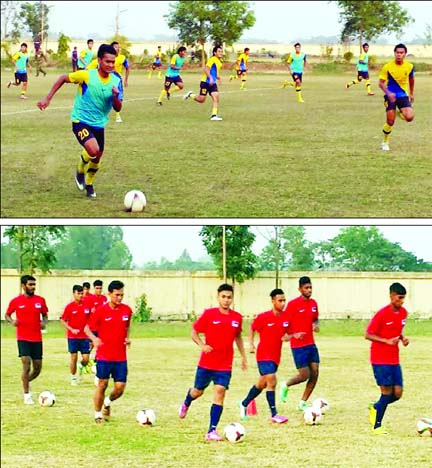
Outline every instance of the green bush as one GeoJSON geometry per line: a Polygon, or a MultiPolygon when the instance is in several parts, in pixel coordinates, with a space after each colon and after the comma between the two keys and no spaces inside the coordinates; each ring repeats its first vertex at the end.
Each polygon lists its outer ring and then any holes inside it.
{"type": "Polygon", "coordinates": [[[152,308],[148,306],[146,293],[144,293],[136,299],[136,304],[135,311],[132,317],[134,322],[150,322],[152,313],[152,308]]]}
{"type": "Polygon", "coordinates": [[[344,60],[346,63],[350,63],[352,59],[354,56],[354,54],[350,51],[346,52],[345,52],[343,56],[344,60]]]}

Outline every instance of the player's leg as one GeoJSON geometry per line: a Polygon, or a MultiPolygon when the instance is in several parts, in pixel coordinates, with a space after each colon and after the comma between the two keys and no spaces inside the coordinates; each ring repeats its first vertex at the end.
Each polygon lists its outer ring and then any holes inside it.
{"type": "Polygon", "coordinates": [[[280,383],[279,395],[281,402],[286,403],[288,396],[288,390],[290,386],[296,385],[303,382],[308,380],[310,376],[309,360],[309,356],[307,351],[307,347],[292,348],[291,350],[293,358],[297,371],[297,375],[291,377],[288,381],[280,383]]]}
{"type": "Polygon", "coordinates": [[[181,405],[179,409],[179,418],[184,419],[192,402],[193,401],[201,396],[211,381],[211,375],[209,371],[203,368],[197,367],[195,376],[194,387],[188,389],[184,402],[181,405]]]}
{"type": "Polygon", "coordinates": [[[219,423],[223,410],[223,406],[226,390],[228,386],[231,373],[229,372],[217,372],[222,377],[218,379],[214,379],[213,394],[213,402],[210,409],[210,419],[208,431],[205,437],[205,441],[219,441],[223,439],[217,432],[217,426],[219,423]],[[224,374],[229,375],[228,379],[228,383],[223,383],[224,380],[226,380],[223,376],[224,374]]]}
{"type": "Polygon", "coordinates": [[[108,418],[111,413],[111,403],[121,397],[124,392],[126,386],[127,376],[127,361],[122,361],[118,362],[112,363],[112,374],[114,382],[113,388],[109,396],[105,397],[103,403],[102,414],[104,418],[108,418]]]}
{"type": "MultiPolygon", "coordinates": [[[[266,387],[267,375],[260,375],[259,379],[258,379],[257,383],[252,386],[249,391],[245,398],[241,401],[239,403],[240,418],[243,420],[247,420],[247,413],[246,409],[250,402],[254,400],[256,397],[260,395],[262,391],[266,387]]],[[[261,364],[262,363],[258,362],[258,368],[261,374],[260,368],[261,364]]]]}
{"type": "Polygon", "coordinates": [[[34,404],[34,401],[32,399],[30,391],[30,382],[29,378],[31,366],[31,359],[29,355],[22,355],[20,350],[20,355],[22,364],[22,368],[21,377],[24,395],[24,404],[34,404]]]}
{"type": "Polygon", "coordinates": [[[297,97],[298,102],[300,103],[304,103],[304,101],[302,97],[302,75],[300,74],[294,74],[295,80],[295,89],[297,97]]]}
{"type": "Polygon", "coordinates": [[[162,66],[160,65],[158,65],[158,79],[161,79],[162,66]]]}
{"type": "MultiPolygon", "coordinates": [[[[184,86],[183,82],[181,77],[176,77],[173,81],[174,86],[173,88],[170,92],[173,93],[183,90],[184,86]]],[[[170,96],[170,94],[168,91],[167,98],[168,100],[170,96]]]]}
{"type": "Polygon", "coordinates": [[[386,108],[386,122],[383,127],[383,141],[381,145],[381,149],[385,151],[389,151],[389,141],[392,131],[395,120],[396,114],[396,102],[390,102],[387,96],[384,96],[384,100],[386,108]]]}
{"type": "Polygon", "coordinates": [[[79,364],[81,374],[82,373],[89,374],[91,373],[90,358],[90,340],[86,338],[84,339],[80,339],[79,342],[79,350],[81,354],[81,360],[79,364]]]}
{"type": "Polygon", "coordinates": [[[223,119],[222,118],[218,116],[219,100],[219,92],[217,91],[211,91],[210,93],[213,103],[212,111],[210,119],[215,121],[218,120],[218,121],[223,119]]]}
{"type": "Polygon", "coordinates": [[[153,72],[155,68],[154,64],[152,64],[149,69],[148,79],[151,79],[152,75],[153,72]]]}
{"type": "Polygon", "coordinates": [[[240,88],[241,90],[245,89],[246,81],[246,72],[242,72],[241,77],[241,83],[240,88]]]}
{"type": "Polygon", "coordinates": [[[71,381],[71,385],[75,385],[74,386],[78,384],[77,367],[78,356],[78,352],[74,351],[76,352],[70,352],[70,364],[69,368],[70,368],[71,381]]]}
{"type": "Polygon", "coordinates": [[[306,403],[313,391],[316,385],[318,379],[319,373],[319,363],[317,362],[311,362],[309,365],[310,372],[309,377],[307,381],[300,405],[304,406],[302,402],[306,403]]]}
{"type": "Polygon", "coordinates": [[[408,122],[412,122],[410,121],[414,120],[414,109],[411,107],[402,107],[400,110],[400,114],[399,114],[402,119],[408,122]]]}
{"type": "MultiPolygon", "coordinates": [[[[95,389],[93,400],[94,408],[95,413],[94,414],[95,422],[98,424],[102,423],[104,419],[103,417],[102,410],[105,395],[106,387],[107,389],[109,379],[107,377],[106,379],[99,377],[100,374],[98,370],[97,376],[98,378],[98,384],[95,389]]],[[[99,369],[99,362],[98,367],[99,369]]]]}
{"type": "Polygon", "coordinates": [[[162,100],[165,96],[168,99],[170,92],[169,92],[171,84],[172,84],[168,77],[166,77],[165,80],[163,89],[162,89],[158,98],[157,103],[158,105],[162,106],[162,100]]]}
{"type": "Polygon", "coordinates": [[[30,356],[32,364],[32,368],[28,377],[28,381],[30,382],[36,379],[40,375],[42,367],[42,353],[43,347],[42,342],[30,342],[30,356]]]}

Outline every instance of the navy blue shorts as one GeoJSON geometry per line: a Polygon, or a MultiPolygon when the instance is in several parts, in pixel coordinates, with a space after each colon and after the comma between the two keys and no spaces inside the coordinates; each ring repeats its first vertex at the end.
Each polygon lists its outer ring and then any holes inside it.
{"type": "Polygon", "coordinates": [[[294,81],[300,80],[298,81],[302,82],[302,73],[292,73],[293,82],[294,81]]]}
{"type": "Polygon", "coordinates": [[[220,385],[228,389],[231,377],[232,371],[221,371],[206,369],[201,367],[197,367],[196,375],[195,378],[194,387],[199,390],[205,390],[212,381],[216,385],[220,385]]]}
{"type": "Polygon", "coordinates": [[[257,361],[257,364],[259,372],[261,376],[265,375],[274,374],[277,372],[278,366],[275,362],[271,361],[257,361]]]}
{"type": "Polygon", "coordinates": [[[100,151],[103,152],[104,148],[104,128],[96,128],[81,122],[72,122],[72,129],[79,143],[84,147],[85,142],[91,138],[95,138],[98,143],[100,151]]]}
{"type": "Polygon", "coordinates": [[[15,84],[18,85],[22,82],[25,83],[28,81],[28,76],[26,72],[22,73],[15,72],[14,77],[15,75],[15,84]]]}
{"type": "Polygon", "coordinates": [[[403,380],[401,366],[399,365],[395,365],[373,364],[372,366],[376,382],[378,386],[403,386],[403,380]]]}
{"type": "Polygon", "coordinates": [[[108,380],[111,376],[115,382],[122,382],[126,383],[128,370],[127,367],[127,361],[105,361],[97,360],[96,365],[96,376],[100,379],[104,379],[108,380]]]}
{"type": "Polygon", "coordinates": [[[68,338],[68,351],[71,353],[76,353],[80,352],[82,354],[89,354],[90,352],[90,340],[87,338],[83,338],[79,339],[75,338],[68,338]]]}
{"type": "Polygon", "coordinates": [[[397,97],[394,103],[390,102],[387,95],[385,95],[384,98],[384,104],[386,108],[386,111],[395,110],[396,108],[400,109],[408,107],[412,107],[411,103],[408,97],[407,96],[398,98],[397,97]]]}
{"type": "Polygon", "coordinates": [[[210,95],[214,92],[218,92],[218,88],[216,83],[215,83],[211,85],[209,83],[202,81],[200,83],[200,93],[198,93],[202,96],[206,96],[207,94],[211,94],[210,95]]]}
{"type": "Polygon", "coordinates": [[[182,79],[180,76],[170,77],[166,76],[165,79],[164,87],[168,90],[171,86],[172,84],[183,83],[182,79]]]}
{"type": "Polygon", "coordinates": [[[358,80],[361,81],[363,79],[369,79],[369,75],[368,71],[358,71],[358,80]]]}
{"type": "Polygon", "coordinates": [[[292,353],[297,370],[298,369],[308,367],[312,363],[319,363],[320,361],[318,350],[315,344],[311,344],[313,345],[308,345],[303,347],[297,348],[292,348],[292,353]]]}
{"type": "Polygon", "coordinates": [[[42,342],[35,342],[19,340],[17,342],[19,354],[18,355],[19,357],[28,356],[33,360],[42,360],[43,351],[42,342]]]}

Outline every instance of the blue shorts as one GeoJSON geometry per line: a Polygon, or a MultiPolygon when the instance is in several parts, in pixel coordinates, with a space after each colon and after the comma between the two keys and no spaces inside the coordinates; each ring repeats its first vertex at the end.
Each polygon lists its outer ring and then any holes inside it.
{"type": "Polygon", "coordinates": [[[358,76],[358,80],[361,81],[363,79],[369,79],[369,75],[368,71],[359,71],[357,72],[358,76]]]}
{"type": "Polygon", "coordinates": [[[308,367],[312,363],[319,363],[320,361],[318,350],[315,344],[311,344],[313,345],[308,345],[303,347],[297,348],[292,348],[292,353],[297,370],[298,369],[308,367]]]}
{"type": "Polygon", "coordinates": [[[372,366],[376,382],[378,386],[403,386],[403,380],[401,367],[402,366],[398,365],[372,364],[372,366]]]}
{"type": "Polygon", "coordinates": [[[220,385],[228,389],[231,377],[232,371],[221,371],[206,369],[201,367],[197,367],[196,375],[195,378],[194,387],[199,390],[203,390],[208,387],[212,380],[215,385],[220,385]]]}
{"type": "Polygon", "coordinates": [[[42,341],[38,342],[34,342],[22,340],[18,340],[17,343],[18,347],[19,357],[27,356],[34,360],[42,360],[43,352],[43,348],[42,341]]]}
{"type": "Polygon", "coordinates": [[[386,112],[387,111],[395,110],[397,106],[398,109],[400,109],[408,107],[412,107],[411,103],[408,96],[397,98],[394,102],[390,102],[387,95],[385,95],[384,98],[384,104],[386,108],[386,112]]]}
{"type": "Polygon", "coordinates": [[[122,382],[126,383],[128,370],[127,367],[127,361],[102,361],[98,360],[96,363],[96,376],[100,379],[104,379],[108,380],[111,376],[115,382],[122,382]]]}
{"type": "Polygon", "coordinates": [[[96,128],[82,122],[72,122],[72,130],[76,137],[79,143],[84,147],[85,142],[90,139],[94,138],[98,141],[99,149],[102,153],[104,149],[104,128],[96,128]]]}
{"type": "Polygon", "coordinates": [[[164,86],[168,91],[172,84],[183,83],[182,79],[180,76],[176,76],[170,77],[166,76],[164,86]]]}
{"type": "Polygon", "coordinates": [[[14,77],[15,75],[15,84],[18,85],[21,83],[27,83],[28,79],[28,77],[27,72],[15,72],[14,77]]]}
{"type": "Polygon", "coordinates": [[[90,352],[90,340],[87,338],[75,339],[77,338],[68,338],[68,351],[71,353],[76,353],[80,352],[82,354],[89,354],[90,352]]]}
{"type": "Polygon", "coordinates": [[[302,73],[297,73],[296,72],[292,73],[293,82],[294,81],[300,80],[298,81],[302,82],[302,73]]]}
{"type": "Polygon", "coordinates": [[[259,372],[261,376],[265,375],[274,374],[277,372],[278,366],[275,362],[271,361],[257,361],[257,364],[259,372]]]}

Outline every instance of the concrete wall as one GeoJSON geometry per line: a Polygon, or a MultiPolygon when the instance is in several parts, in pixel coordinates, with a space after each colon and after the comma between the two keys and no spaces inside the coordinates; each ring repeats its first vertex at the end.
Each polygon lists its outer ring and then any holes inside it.
{"type": "MultiPolygon", "coordinates": [[[[214,272],[108,271],[79,271],[58,270],[46,275],[37,274],[37,293],[46,298],[49,309],[49,317],[54,320],[59,317],[64,307],[72,298],[72,286],[87,281],[104,280],[104,291],[112,279],[121,279],[125,284],[125,296],[124,301],[134,309],[136,299],[144,292],[147,296],[149,305],[153,310],[154,317],[170,318],[185,318],[192,312],[199,314],[204,308],[217,305],[216,294],[217,288],[222,282],[214,272]]],[[[298,296],[297,288],[299,275],[309,274],[313,283],[313,297],[318,301],[321,318],[370,318],[375,311],[388,303],[388,289],[391,283],[397,281],[402,283],[407,289],[408,295],[405,304],[411,316],[425,318],[432,318],[432,304],[430,292],[432,288],[432,273],[384,273],[362,272],[283,272],[281,276],[283,288],[288,299],[298,296]]],[[[269,292],[275,287],[274,273],[270,272],[261,272],[257,278],[235,286],[235,308],[247,317],[252,317],[256,313],[270,308],[269,292]]],[[[1,274],[1,314],[3,318],[9,301],[19,293],[19,276],[14,269],[2,269],[1,274]]]]}

